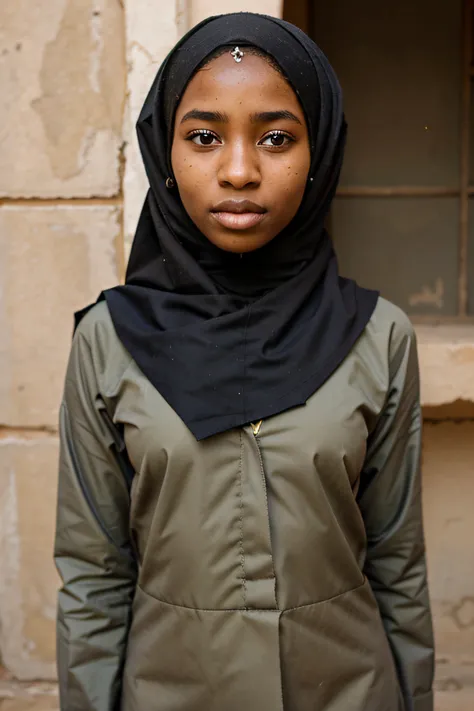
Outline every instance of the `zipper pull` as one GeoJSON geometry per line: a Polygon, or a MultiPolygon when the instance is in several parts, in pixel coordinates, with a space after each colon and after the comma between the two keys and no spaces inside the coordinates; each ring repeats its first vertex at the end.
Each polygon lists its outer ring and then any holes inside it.
{"type": "Polygon", "coordinates": [[[263,420],[260,420],[260,421],[254,424],[255,423],[250,423],[254,436],[256,436],[259,434],[263,420]]]}

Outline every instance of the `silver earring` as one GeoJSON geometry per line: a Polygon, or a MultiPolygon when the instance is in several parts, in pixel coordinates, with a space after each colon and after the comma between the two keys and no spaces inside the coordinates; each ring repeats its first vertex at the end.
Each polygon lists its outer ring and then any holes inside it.
{"type": "Polygon", "coordinates": [[[244,51],[243,53],[237,45],[231,53],[231,55],[234,59],[236,63],[240,63],[241,62],[243,57],[244,57],[244,51]]]}
{"type": "Polygon", "coordinates": [[[167,189],[171,189],[175,187],[175,183],[173,179],[170,177],[168,177],[165,182],[166,187],[167,189]]]}

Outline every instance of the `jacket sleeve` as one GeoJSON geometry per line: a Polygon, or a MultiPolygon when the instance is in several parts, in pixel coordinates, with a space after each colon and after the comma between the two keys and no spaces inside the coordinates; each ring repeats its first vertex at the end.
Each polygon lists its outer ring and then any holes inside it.
{"type": "Polygon", "coordinates": [[[427,583],[421,492],[420,459],[422,421],[419,394],[419,378],[415,336],[412,327],[407,322],[403,335],[392,333],[390,361],[390,384],[385,406],[368,444],[367,455],[358,495],[359,504],[365,524],[368,546],[365,572],[376,598],[395,662],[407,711],[433,711],[432,686],[434,662],[432,623],[427,583]]]}
{"type": "Polygon", "coordinates": [[[66,379],[64,395],[60,413],[60,455],[55,560],[63,585],[59,593],[57,627],[57,656],[60,690],[60,707],[62,711],[115,711],[119,708],[122,670],[136,578],[136,566],[129,535],[129,485],[126,474],[130,474],[128,459],[120,452],[119,438],[106,411],[98,389],[91,349],[80,330],[74,338],[66,379]]]}

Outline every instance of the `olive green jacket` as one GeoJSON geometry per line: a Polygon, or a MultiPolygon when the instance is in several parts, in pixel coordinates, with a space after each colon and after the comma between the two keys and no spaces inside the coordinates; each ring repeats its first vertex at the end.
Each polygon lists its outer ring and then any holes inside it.
{"type": "Polygon", "coordinates": [[[95,306],[81,322],[73,342],[61,412],[61,446],[55,559],[64,584],[59,594],[58,657],[62,711],[432,711],[433,641],[426,576],[419,473],[421,425],[416,347],[412,327],[403,312],[381,299],[368,326],[345,361],[305,405],[263,421],[257,435],[251,425],[198,442],[143,374],[118,340],[105,302],[95,306]]]}

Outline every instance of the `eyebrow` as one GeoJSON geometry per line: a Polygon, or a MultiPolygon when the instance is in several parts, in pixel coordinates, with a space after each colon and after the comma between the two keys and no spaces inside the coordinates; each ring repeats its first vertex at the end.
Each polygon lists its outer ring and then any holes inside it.
{"type": "Polygon", "coordinates": [[[192,109],[183,116],[180,123],[183,123],[190,120],[195,119],[207,122],[213,122],[228,123],[229,120],[227,115],[217,111],[205,111],[196,109],[192,109]]]}
{"type": "MultiPolygon", "coordinates": [[[[268,111],[255,113],[251,115],[250,119],[252,123],[269,123],[284,119],[292,121],[301,125],[300,119],[294,114],[287,110],[277,110],[275,111],[268,111]]],[[[222,123],[229,123],[229,119],[228,115],[217,111],[205,111],[197,109],[192,109],[183,116],[181,123],[194,119],[207,122],[222,123]]]]}
{"type": "Polygon", "coordinates": [[[287,110],[278,110],[276,111],[267,111],[254,114],[251,117],[251,121],[254,123],[268,123],[279,120],[286,119],[297,123],[301,125],[301,121],[296,115],[291,112],[287,110]]]}

